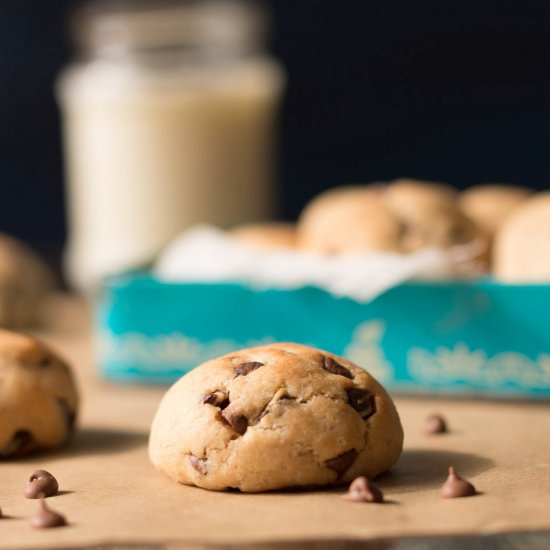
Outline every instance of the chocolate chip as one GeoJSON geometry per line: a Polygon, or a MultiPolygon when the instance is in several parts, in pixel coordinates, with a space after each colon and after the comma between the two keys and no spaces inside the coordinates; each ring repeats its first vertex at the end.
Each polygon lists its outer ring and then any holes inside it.
{"type": "Polygon", "coordinates": [[[190,454],[189,457],[189,461],[195,470],[204,475],[207,473],[206,459],[202,459],[196,456],[197,455],[190,454]]]}
{"type": "Polygon", "coordinates": [[[222,412],[222,416],[225,421],[229,424],[234,431],[242,435],[247,431],[248,426],[248,422],[247,418],[243,415],[229,411],[227,409],[222,412]]]}
{"type": "Polygon", "coordinates": [[[28,450],[31,448],[34,442],[34,438],[31,432],[25,429],[15,431],[9,443],[0,451],[0,456],[8,456],[24,454],[28,450]]]}
{"type": "Polygon", "coordinates": [[[248,375],[251,372],[265,365],[260,362],[246,362],[234,367],[235,372],[239,375],[244,376],[248,375]]]}
{"type": "Polygon", "coordinates": [[[16,443],[20,449],[17,450],[23,450],[28,447],[34,442],[34,438],[32,434],[29,430],[23,429],[15,432],[11,440],[16,443]]]}
{"type": "Polygon", "coordinates": [[[60,514],[50,509],[47,505],[43,496],[40,500],[40,506],[39,511],[30,518],[30,523],[33,528],[53,528],[67,525],[65,518],[60,514]]]}
{"type": "Polygon", "coordinates": [[[427,435],[448,433],[448,429],[447,424],[444,418],[440,415],[436,414],[432,414],[426,418],[422,427],[422,432],[427,435]]]}
{"type": "Polygon", "coordinates": [[[52,474],[44,470],[36,470],[31,475],[24,491],[25,498],[32,499],[54,496],[58,493],[59,487],[58,482],[52,474]]]}
{"type": "Polygon", "coordinates": [[[350,371],[335,361],[332,357],[326,356],[323,360],[323,368],[327,371],[333,374],[343,376],[352,379],[353,377],[350,371]]]}
{"type": "Polygon", "coordinates": [[[42,357],[40,361],[39,362],[39,366],[42,367],[46,367],[50,366],[53,362],[51,357],[49,355],[45,355],[47,356],[42,357]]]}
{"type": "Polygon", "coordinates": [[[76,415],[74,411],[70,409],[68,402],[63,398],[57,398],[57,402],[60,409],[66,425],[68,433],[72,433],[74,431],[74,427],[76,418],[76,415]]]}
{"type": "Polygon", "coordinates": [[[229,404],[229,398],[228,393],[220,390],[215,391],[203,397],[202,402],[205,404],[213,405],[222,409],[226,408],[229,404]]]}
{"type": "Polygon", "coordinates": [[[325,461],[326,466],[337,473],[339,477],[343,475],[347,470],[354,462],[358,455],[358,453],[353,449],[350,450],[339,455],[334,458],[325,461]]]}
{"type": "Polygon", "coordinates": [[[341,496],[343,499],[355,502],[380,503],[384,500],[383,494],[378,485],[370,481],[364,476],[360,476],[353,481],[350,485],[347,493],[341,496]]]}
{"type": "Polygon", "coordinates": [[[366,420],[375,413],[375,407],[374,396],[367,390],[358,388],[347,390],[348,400],[349,404],[366,420]]]}
{"type": "Polygon", "coordinates": [[[444,498],[458,498],[476,495],[477,491],[473,485],[459,476],[456,472],[455,468],[451,466],[449,469],[449,474],[447,479],[441,488],[441,496],[444,498]]]}
{"type": "Polygon", "coordinates": [[[273,405],[281,401],[287,401],[294,400],[294,398],[288,394],[286,388],[280,388],[274,395],[272,399],[264,408],[260,415],[256,418],[255,422],[258,422],[265,416],[269,413],[273,405]]]}

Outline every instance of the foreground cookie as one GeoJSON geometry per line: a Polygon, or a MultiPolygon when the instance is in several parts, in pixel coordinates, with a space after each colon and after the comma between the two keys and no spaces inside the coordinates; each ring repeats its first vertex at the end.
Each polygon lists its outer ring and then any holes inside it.
{"type": "Polygon", "coordinates": [[[323,351],[296,344],[275,344],[238,351],[205,363],[183,377],[170,388],[161,403],[152,426],[149,445],[150,458],[154,465],[178,482],[214,490],[235,488],[248,493],[297,486],[303,487],[348,483],[361,474],[371,478],[389,469],[397,460],[402,450],[403,432],[395,406],[384,389],[365,371],[346,360],[323,351]]]}
{"type": "Polygon", "coordinates": [[[35,450],[54,448],[63,443],[72,432],[77,408],[77,396],[72,376],[68,366],[54,353],[42,343],[28,336],[12,332],[0,330],[0,458],[23,455],[35,450]]]}

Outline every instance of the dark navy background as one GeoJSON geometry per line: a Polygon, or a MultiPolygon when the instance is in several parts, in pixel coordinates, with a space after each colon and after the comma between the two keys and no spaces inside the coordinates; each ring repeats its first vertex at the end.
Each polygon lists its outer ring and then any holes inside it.
{"type": "MultiPolygon", "coordinates": [[[[403,175],[447,181],[462,187],[483,181],[516,182],[540,188],[550,187],[550,2],[529,0],[506,1],[486,0],[371,0],[269,0],[274,19],[271,48],[287,67],[289,84],[283,108],[280,151],[284,218],[293,219],[311,195],[339,183],[386,179],[403,175]]],[[[71,54],[64,30],[68,9],[76,3],[68,0],[4,0],[0,4],[0,230],[16,234],[34,244],[56,261],[65,237],[62,164],[58,113],[52,90],[54,76],[71,54]]]]}

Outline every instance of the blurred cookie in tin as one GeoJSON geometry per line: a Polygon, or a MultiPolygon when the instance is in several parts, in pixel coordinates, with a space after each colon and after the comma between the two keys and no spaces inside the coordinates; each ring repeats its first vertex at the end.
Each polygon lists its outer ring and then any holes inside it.
{"type": "Polygon", "coordinates": [[[459,198],[459,206],[463,213],[477,224],[487,235],[492,236],[509,215],[514,211],[532,195],[533,191],[527,188],[513,185],[495,184],[483,184],[471,187],[460,193],[459,198]]]}
{"type": "Polygon", "coordinates": [[[389,183],[376,183],[369,185],[342,186],[328,190],[311,201],[304,210],[298,224],[298,247],[325,253],[365,253],[375,251],[405,253],[412,252],[428,247],[448,248],[457,245],[469,243],[484,238],[478,227],[458,210],[455,189],[442,183],[420,181],[408,179],[399,179],[389,183]]]}

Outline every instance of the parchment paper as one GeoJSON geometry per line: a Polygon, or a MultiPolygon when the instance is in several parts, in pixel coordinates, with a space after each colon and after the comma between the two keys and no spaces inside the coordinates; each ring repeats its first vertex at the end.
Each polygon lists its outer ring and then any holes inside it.
{"type": "Polygon", "coordinates": [[[427,248],[408,254],[400,254],[380,251],[363,255],[349,254],[333,255],[321,254],[295,249],[261,249],[248,246],[226,232],[212,226],[199,225],[186,230],[165,249],[153,265],[152,273],[163,281],[176,282],[239,282],[257,290],[270,289],[293,289],[311,286],[322,288],[334,296],[347,297],[359,302],[368,302],[394,286],[413,279],[444,280],[475,276],[484,273],[482,265],[477,260],[486,246],[478,241],[448,249],[427,248]]]}
{"type": "Polygon", "coordinates": [[[53,325],[37,334],[60,350],[75,366],[83,402],[78,433],[67,447],[54,453],[37,455],[22,460],[0,462],[0,506],[7,518],[0,519],[0,548],[59,548],[109,544],[166,543],[171,547],[191,545],[320,539],[364,539],[422,534],[489,533],[518,530],[550,529],[550,406],[540,403],[494,402],[478,400],[435,401],[427,398],[396,398],[406,434],[405,450],[397,466],[378,480],[390,502],[380,505],[357,504],[341,500],[342,490],[293,492],[250,495],[235,493],[216,493],[176,484],[150,466],[146,449],[149,426],[164,389],[110,385],[99,380],[92,367],[90,332],[82,304],[62,296],[55,301],[49,314],[53,325]],[[51,507],[66,515],[70,527],[37,531],[29,527],[28,518],[38,506],[37,501],[23,499],[22,492],[28,475],[37,467],[51,471],[60,481],[61,494],[48,500],[51,507]],[[437,493],[449,465],[454,465],[462,475],[471,480],[482,494],[471,498],[444,500],[437,493]],[[451,434],[438,436],[422,436],[419,429],[425,416],[434,411],[442,412],[450,422],[451,434]]]}

